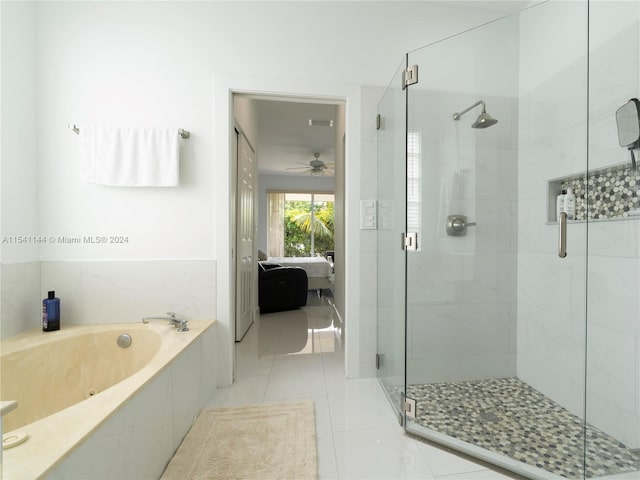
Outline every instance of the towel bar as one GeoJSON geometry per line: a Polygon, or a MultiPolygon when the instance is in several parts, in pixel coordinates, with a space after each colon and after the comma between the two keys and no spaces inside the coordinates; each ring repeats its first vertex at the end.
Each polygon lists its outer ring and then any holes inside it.
{"type": "MultiPolygon", "coordinates": [[[[178,134],[179,134],[181,138],[186,139],[190,138],[190,132],[187,130],[180,128],[178,130],[178,134]]],[[[68,126],[74,133],[79,134],[80,130],[75,124],[69,124],[68,126]]]]}

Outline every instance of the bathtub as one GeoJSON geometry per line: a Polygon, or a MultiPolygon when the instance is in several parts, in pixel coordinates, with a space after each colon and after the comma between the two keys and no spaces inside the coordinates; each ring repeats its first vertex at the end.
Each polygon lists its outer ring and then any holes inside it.
{"type": "Polygon", "coordinates": [[[2,418],[3,433],[14,438],[24,432],[29,436],[25,442],[2,452],[2,480],[74,478],[100,479],[127,478],[158,478],[192,424],[193,420],[215,391],[215,334],[214,321],[189,321],[189,332],[179,332],[162,322],[67,327],[55,332],[32,331],[2,340],[0,364],[0,400],[17,400],[17,408],[2,418]],[[131,339],[131,346],[124,348],[117,344],[118,337],[127,334],[131,339]]]}

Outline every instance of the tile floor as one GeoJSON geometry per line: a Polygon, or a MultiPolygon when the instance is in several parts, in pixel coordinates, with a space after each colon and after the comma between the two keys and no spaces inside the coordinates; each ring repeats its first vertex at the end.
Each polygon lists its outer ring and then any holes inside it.
{"type": "Polygon", "coordinates": [[[335,321],[329,301],[311,296],[308,305],[303,309],[264,315],[252,326],[243,340],[236,344],[236,382],[230,387],[218,390],[207,407],[268,403],[301,399],[312,399],[315,403],[319,473],[319,479],[423,479],[472,480],[517,478],[472,461],[406,435],[398,423],[385,395],[375,378],[359,379],[346,379],[343,372],[344,356],[342,337],[343,329],[335,321]]]}
{"type": "MultiPolygon", "coordinates": [[[[632,450],[592,425],[587,426],[585,440],[583,420],[570,412],[526,383],[516,378],[503,378],[482,380],[412,385],[407,386],[407,397],[416,400],[417,422],[427,428],[498,453],[566,478],[583,478],[586,446],[586,474],[588,478],[614,475],[629,472],[629,479],[640,470],[640,452],[632,450]]],[[[639,472],[635,478],[640,478],[639,472]]]]}

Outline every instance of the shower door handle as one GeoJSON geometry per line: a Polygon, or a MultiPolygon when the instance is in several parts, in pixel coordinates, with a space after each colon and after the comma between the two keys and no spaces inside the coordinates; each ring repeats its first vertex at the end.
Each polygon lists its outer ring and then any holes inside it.
{"type": "Polygon", "coordinates": [[[559,246],[558,255],[560,258],[564,258],[567,256],[566,247],[566,238],[567,216],[567,212],[561,212],[559,218],[558,222],[559,226],[559,246]]]}

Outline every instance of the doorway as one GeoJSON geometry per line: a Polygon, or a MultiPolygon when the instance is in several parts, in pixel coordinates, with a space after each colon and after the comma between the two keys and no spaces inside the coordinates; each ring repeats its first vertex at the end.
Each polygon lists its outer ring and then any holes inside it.
{"type": "MultiPolygon", "coordinates": [[[[345,249],[345,181],[345,114],[344,101],[332,99],[325,100],[309,97],[289,97],[236,93],[233,96],[234,121],[242,130],[256,150],[255,174],[256,182],[254,231],[255,235],[254,260],[267,255],[273,256],[279,250],[272,245],[279,235],[268,232],[275,227],[270,225],[268,208],[270,195],[274,192],[310,192],[322,199],[322,194],[334,196],[335,202],[331,202],[331,259],[332,266],[330,286],[337,314],[344,319],[345,277],[344,259],[345,249]]],[[[259,282],[243,283],[237,281],[236,298],[258,298],[256,290],[259,282]],[[253,295],[242,289],[254,289],[253,295]]],[[[242,210],[236,204],[235,224],[236,238],[240,237],[242,210]]],[[[318,216],[313,224],[319,224],[322,217],[318,216]]],[[[326,254],[315,249],[314,255],[326,254]]],[[[320,233],[316,233],[320,247],[320,233]]],[[[308,228],[300,221],[301,228],[308,228]]],[[[236,319],[241,318],[237,310],[236,319]]],[[[307,252],[302,247],[299,252],[307,252]]],[[[296,256],[306,256],[300,253],[296,256]]]]}
{"type": "Polygon", "coordinates": [[[359,253],[360,235],[357,219],[360,193],[361,139],[363,120],[359,113],[362,107],[363,93],[361,86],[353,84],[275,78],[217,75],[212,79],[214,103],[213,107],[214,131],[215,184],[213,194],[216,210],[212,223],[215,234],[215,257],[216,293],[215,302],[218,337],[216,357],[218,362],[218,387],[226,387],[233,383],[235,361],[234,357],[235,343],[234,333],[235,323],[235,204],[232,193],[235,179],[232,150],[234,119],[234,95],[239,94],[264,95],[274,98],[278,96],[283,99],[307,98],[312,101],[335,102],[343,112],[344,125],[338,127],[343,131],[344,173],[342,186],[338,191],[344,190],[345,225],[344,244],[345,255],[343,260],[344,282],[342,303],[344,307],[344,321],[349,323],[345,336],[345,373],[351,377],[358,377],[361,369],[360,346],[358,328],[361,318],[360,308],[361,294],[359,283],[361,272],[359,253]]]}

